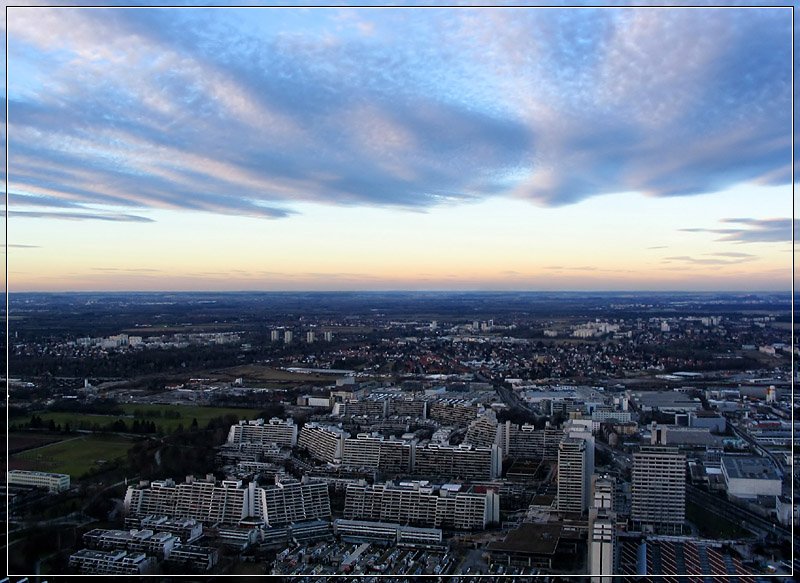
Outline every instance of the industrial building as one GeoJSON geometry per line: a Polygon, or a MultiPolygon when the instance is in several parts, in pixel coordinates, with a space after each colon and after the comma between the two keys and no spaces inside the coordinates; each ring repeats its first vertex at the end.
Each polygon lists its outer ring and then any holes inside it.
{"type": "Polygon", "coordinates": [[[754,499],[761,495],[770,496],[782,496],[782,482],[781,477],[775,467],[769,459],[753,456],[723,455],[721,459],[721,468],[728,496],[733,498],[754,499]]]}

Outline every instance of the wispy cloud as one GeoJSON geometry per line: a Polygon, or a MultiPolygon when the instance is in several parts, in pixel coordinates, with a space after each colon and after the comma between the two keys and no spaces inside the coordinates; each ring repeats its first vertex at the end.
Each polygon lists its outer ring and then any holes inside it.
{"type": "MultiPolygon", "coordinates": [[[[698,233],[712,233],[722,235],[716,241],[743,243],[790,242],[792,238],[792,219],[773,218],[767,219],[741,218],[728,218],[721,221],[721,223],[738,225],[734,227],[714,228],[685,228],[680,231],[698,233]]],[[[793,228],[797,229],[800,225],[800,221],[795,220],[793,228]]]]}
{"type": "Polygon", "coordinates": [[[119,272],[144,273],[161,273],[163,270],[152,268],[128,268],[106,267],[92,267],[91,270],[93,271],[106,272],[110,272],[115,273],[119,272]]]}
{"type": "Polygon", "coordinates": [[[118,222],[140,222],[144,223],[153,222],[150,218],[135,215],[123,214],[99,213],[77,213],[37,211],[9,211],[9,216],[19,218],[34,218],[39,219],[44,218],[49,219],[78,221],[91,220],[118,222]]]}
{"type": "Polygon", "coordinates": [[[663,259],[663,262],[680,262],[698,265],[729,265],[747,262],[754,260],[754,256],[731,259],[709,258],[698,258],[690,256],[671,256],[663,259]]]}
{"type": "Polygon", "coordinates": [[[637,191],[654,196],[701,194],[744,182],[786,184],[790,179],[791,23],[780,10],[447,10],[315,11],[298,20],[294,11],[68,10],[37,9],[9,12],[11,180],[19,203],[60,208],[98,204],[123,210],[150,208],[184,209],[268,218],[291,217],[297,202],[395,207],[412,210],[504,195],[521,197],[541,205],[560,206],[603,193],[637,191]]]}

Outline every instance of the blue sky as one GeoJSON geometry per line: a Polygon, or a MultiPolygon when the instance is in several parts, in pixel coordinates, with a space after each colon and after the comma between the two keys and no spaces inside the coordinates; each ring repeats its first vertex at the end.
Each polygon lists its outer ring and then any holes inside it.
{"type": "Polygon", "coordinates": [[[692,289],[788,288],[791,228],[791,12],[786,9],[175,9],[14,9],[9,10],[10,223],[9,280],[20,289],[555,289],[692,289]]]}

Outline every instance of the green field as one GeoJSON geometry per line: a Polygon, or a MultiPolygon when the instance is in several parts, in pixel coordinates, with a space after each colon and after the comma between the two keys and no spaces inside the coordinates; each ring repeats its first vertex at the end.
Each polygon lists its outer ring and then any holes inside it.
{"type": "Polygon", "coordinates": [[[234,415],[241,419],[253,419],[258,415],[259,411],[255,409],[246,409],[172,405],[126,404],[121,406],[125,412],[125,416],[83,414],[71,412],[36,412],[46,424],[52,419],[56,425],[61,425],[64,429],[68,423],[71,430],[83,429],[90,430],[95,423],[100,427],[113,423],[119,419],[123,420],[131,431],[134,418],[143,421],[154,422],[158,433],[173,433],[181,424],[187,431],[195,418],[200,429],[205,428],[210,420],[216,417],[228,415],[234,415]],[[133,417],[137,410],[141,412],[143,416],[133,417]],[[180,414],[180,417],[172,417],[168,415],[180,414]]]}
{"type": "Polygon", "coordinates": [[[46,446],[16,454],[11,457],[10,464],[12,468],[17,468],[68,474],[74,479],[79,478],[94,468],[99,469],[106,463],[126,457],[127,452],[134,442],[131,438],[115,435],[88,435],[66,440],[46,446]]]}

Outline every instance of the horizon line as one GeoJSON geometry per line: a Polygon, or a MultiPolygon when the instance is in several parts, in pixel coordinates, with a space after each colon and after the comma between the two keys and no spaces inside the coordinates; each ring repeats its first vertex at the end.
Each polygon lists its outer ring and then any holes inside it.
{"type": "Polygon", "coordinates": [[[673,289],[668,290],[648,289],[615,290],[603,289],[589,290],[573,289],[551,290],[521,289],[516,290],[502,289],[468,289],[464,290],[450,289],[426,289],[422,290],[408,289],[388,289],[384,290],[366,289],[343,290],[337,289],[253,290],[244,289],[240,290],[71,290],[36,290],[14,291],[7,290],[7,295],[24,294],[94,294],[98,293],[115,294],[164,294],[168,293],[177,294],[226,294],[265,293],[414,293],[545,293],[601,293],[605,294],[654,293],[738,294],[785,293],[791,294],[792,288],[781,290],[707,290],[673,289]]]}

